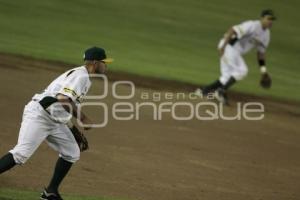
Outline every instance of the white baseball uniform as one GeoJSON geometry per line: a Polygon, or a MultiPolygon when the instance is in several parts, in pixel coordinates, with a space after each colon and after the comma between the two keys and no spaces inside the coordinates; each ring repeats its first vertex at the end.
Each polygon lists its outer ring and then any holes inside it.
{"type": "MultiPolygon", "coordinates": [[[[247,74],[248,68],[242,56],[248,52],[253,48],[256,47],[257,51],[264,53],[270,41],[270,33],[269,29],[263,29],[260,20],[249,20],[251,21],[246,21],[238,25],[232,26],[237,35],[237,39],[235,43],[226,45],[224,53],[220,60],[221,74],[220,81],[224,86],[232,75],[236,80],[240,80],[244,78],[247,74]]],[[[219,43],[218,48],[220,48],[224,42],[223,38],[219,43]]]]}
{"type": "Polygon", "coordinates": [[[76,162],[80,156],[80,150],[71,132],[66,124],[71,119],[72,115],[65,110],[59,102],[55,102],[49,105],[46,110],[39,102],[47,97],[56,97],[58,93],[68,96],[74,102],[79,105],[91,86],[88,72],[85,66],[81,66],[70,70],[64,73],[57,78],[45,89],[43,93],[34,95],[31,101],[25,106],[17,145],[12,150],[8,151],[13,154],[14,159],[17,164],[24,164],[44,140],[46,140],[50,147],[59,152],[59,156],[70,162],[76,162]]]}

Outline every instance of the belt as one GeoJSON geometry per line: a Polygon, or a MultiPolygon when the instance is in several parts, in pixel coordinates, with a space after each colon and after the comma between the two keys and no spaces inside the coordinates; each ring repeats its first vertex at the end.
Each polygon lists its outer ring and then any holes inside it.
{"type": "MultiPolygon", "coordinates": [[[[39,103],[44,109],[45,110],[51,105],[56,102],[58,101],[55,97],[47,96],[45,97],[39,101],[39,103]]],[[[38,101],[34,99],[33,101],[38,101]]]]}

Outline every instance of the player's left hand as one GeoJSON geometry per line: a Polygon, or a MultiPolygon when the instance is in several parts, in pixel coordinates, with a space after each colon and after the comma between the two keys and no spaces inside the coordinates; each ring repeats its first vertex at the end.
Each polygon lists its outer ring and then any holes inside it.
{"type": "Polygon", "coordinates": [[[219,56],[222,57],[224,55],[225,47],[224,49],[223,47],[219,49],[219,56]]]}
{"type": "Polygon", "coordinates": [[[272,80],[269,74],[267,73],[263,73],[261,77],[260,84],[262,88],[267,89],[271,88],[272,82],[272,80]]]}

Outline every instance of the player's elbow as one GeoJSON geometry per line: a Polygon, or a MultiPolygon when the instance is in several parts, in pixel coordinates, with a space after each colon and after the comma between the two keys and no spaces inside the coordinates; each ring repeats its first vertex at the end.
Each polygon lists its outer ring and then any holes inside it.
{"type": "Polygon", "coordinates": [[[234,35],[238,35],[237,34],[234,29],[233,27],[230,27],[224,35],[224,37],[229,39],[233,37],[234,35]]]}
{"type": "Polygon", "coordinates": [[[228,31],[229,34],[232,35],[237,35],[236,31],[234,30],[233,25],[228,31]]]}

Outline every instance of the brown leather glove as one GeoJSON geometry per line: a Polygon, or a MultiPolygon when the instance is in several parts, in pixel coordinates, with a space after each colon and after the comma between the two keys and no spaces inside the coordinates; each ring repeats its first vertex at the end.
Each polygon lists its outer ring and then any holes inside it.
{"type": "Polygon", "coordinates": [[[74,125],[70,128],[69,128],[73,134],[74,137],[79,147],[81,152],[86,151],[88,149],[89,149],[88,141],[87,139],[81,131],[74,125]]]}
{"type": "Polygon", "coordinates": [[[260,84],[262,88],[267,89],[271,88],[272,82],[272,80],[269,74],[267,73],[263,73],[261,77],[260,84]]]}

